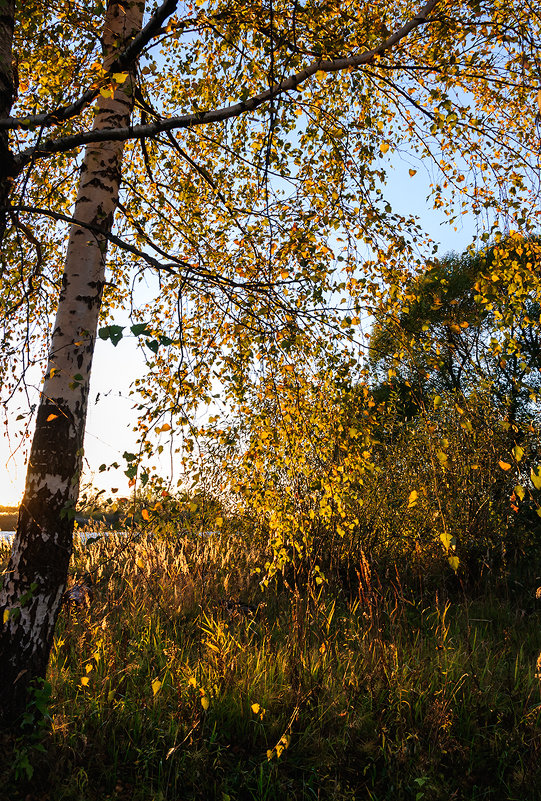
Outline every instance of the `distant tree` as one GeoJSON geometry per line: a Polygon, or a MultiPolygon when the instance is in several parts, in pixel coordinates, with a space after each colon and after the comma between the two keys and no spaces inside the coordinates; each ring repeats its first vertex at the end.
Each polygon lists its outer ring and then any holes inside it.
{"type": "MultiPolygon", "coordinates": [[[[538,321],[541,309],[537,285],[526,291],[511,314],[510,288],[505,283],[492,280],[497,263],[497,247],[493,246],[477,253],[451,254],[429,266],[404,287],[402,309],[393,304],[393,312],[388,314],[383,306],[376,318],[370,340],[370,359],[381,381],[376,393],[380,398],[393,391],[410,415],[419,409],[419,403],[431,404],[435,395],[447,392],[463,398],[480,390],[490,395],[494,403],[511,424],[532,414],[531,398],[541,390],[541,334],[538,321]],[[485,303],[480,293],[483,286],[487,292],[485,303]]],[[[536,273],[541,262],[540,243],[535,237],[501,244],[507,260],[522,268],[531,263],[536,273]]]]}

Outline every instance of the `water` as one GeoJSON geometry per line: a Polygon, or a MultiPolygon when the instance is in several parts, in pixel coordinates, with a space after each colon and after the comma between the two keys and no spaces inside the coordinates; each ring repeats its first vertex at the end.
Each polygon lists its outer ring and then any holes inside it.
{"type": "MultiPolygon", "coordinates": [[[[76,532],[83,543],[89,539],[94,537],[98,537],[102,536],[103,532],[80,532],[76,532]]],[[[11,542],[16,532],[14,531],[0,531],[0,541],[5,540],[11,542]]]]}

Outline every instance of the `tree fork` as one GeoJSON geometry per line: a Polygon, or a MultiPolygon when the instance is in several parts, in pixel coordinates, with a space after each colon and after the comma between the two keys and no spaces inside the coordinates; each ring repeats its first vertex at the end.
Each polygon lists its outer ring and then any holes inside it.
{"type": "MultiPolygon", "coordinates": [[[[70,229],[66,259],[46,374],[43,385],[27,472],[26,485],[11,556],[0,597],[0,726],[7,728],[16,725],[25,709],[32,682],[45,677],[57,617],[60,610],[72,550],[73,530],[73,511],[78,494],[91,367],[104,284],[107,238],[75,224],[70,229]]],[[[119,192],[123,143],[106,141],[87,146],[81,169],[79,189],[73,216],[81,222],[110,233],[119,192]]],[[[119,52],[142,28],[144,0],[109,0],[103,28],[104,66],[107,70],[119,52]]],[[[133,69],[128,79],[109,97],[98,97],[94,130],[128,126],[133,106],[133,69]]]]}

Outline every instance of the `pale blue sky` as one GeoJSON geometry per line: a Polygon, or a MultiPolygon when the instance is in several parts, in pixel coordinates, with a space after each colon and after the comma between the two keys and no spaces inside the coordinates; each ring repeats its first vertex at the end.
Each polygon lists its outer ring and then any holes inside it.
{"type": "MultiPolygon", "coordinates": [[[[133,409],[134,401],[129,395],[130,385],[134,378],[143,372],[144,366],[135,338],[126,337],[115,347],[108,341],[97,341],[91,384],[90,402],[85,443],[85,481],[92,480],[98,489],[116,487],[119,495],[128,495],[129,489],[123,471],[125,464],[122,458],[124,451],[135,451],[137,435],[132,431],[136,418],[133,409]],[[120,468],[99,474],[99,467],[102,463],[109,464],[118,461],[120,468]]],[[[456,230],[446,222],[443,214],[431,209],[426,199],[429,189],[430,178],[421,163],[397,160],[390,151],[386,157],[388,172],[386,194],[395,211],[418,215],[431,238],[440,245],[441,253],[453,250],[460,252],[471,242],[476,232],[476,220],[470,214],[461,218],[460,228],[456,230]],[[412,179],[407,171],[411,165],[418,171],[412,179]]],[[[10,422],[10,441],[4,435],[0,440],[0,473],[1,479],[0,504],[16,504],[20,501],[24,487],[26,449],[20,448],[13,453],[15,445],[19,442],[17,432],[22,426],[13,419],[25,408],[14,409],[23,399],[14,404],[10,422]]],[[[166,475],[169,470],[169,458],[166,453],[155,465],[166,475]]],[[[128,324],[126,319],[118,319],[118,324],[128,324]]]]}

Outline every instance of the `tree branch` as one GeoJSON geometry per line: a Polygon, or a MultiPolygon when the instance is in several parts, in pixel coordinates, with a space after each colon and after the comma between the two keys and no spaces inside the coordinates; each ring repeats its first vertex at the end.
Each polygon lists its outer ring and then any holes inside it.
{"type": "Polygon", "coordinates": [[[427,17],[440,0],[428,0],[419,13],[377,47],[357,55],[329,60],[321,59],[315,60],[305,68],[258,94],[239,103],[212,110],[202,111],[161,120],[144,125],[89,131],[43,142],[24,151],[15,157],[15,163],[18,171],[24,168],[32,158],[43,158],[56,153],[65,152],[94,142],[109,141],[124,141],[153,136],[161,132],[194,127],[224,121],[254,110],[265,103],[284,93],[297,88],[318,72],[331,73],[354,69],[371,62],[397,44],[413,30],[427,21],[427,17]]]}
{"type": "Polygon", "coordinates": [[[184,283],[190,283],[190,276],[194,284],[197,279],[205,284],[212,283],[216,286],[258,292],[266,291],[289,284],[299,283],[295,280],[267,281],[236,281],[227,277],[218,275],[209,270],[195,266],[170,254],[166,253],[149,242],[150,246],[155,248],[165,257],[172,260],[166,264],[97,225],[85,222],[56,211],[25,205],[14,205],[0,210],[0,212],[23,213],[35,214],[80,227],[92,233],[97,237],[102,237],[123,250],[146,262],[148,266],[171,275],[180,276],[180,270],[185,270],[184,283]]]}
{"type": "MultiPolygon", "coordinates": [[[[0,120],[0,130],[36,127],[45,128],[63,122],[80,114],[98,95],[100,87],[87,89],[76,101],[68,105],[39,114],[22,117],[8,117],[0,120]]],[[[159,30],[166,19],[175,11],[179,0],[165,0],[141,31],[119,55],[110,66],[108,71],[112,74],[122,72],[132,64],[152,38],[159,30]]]]}

